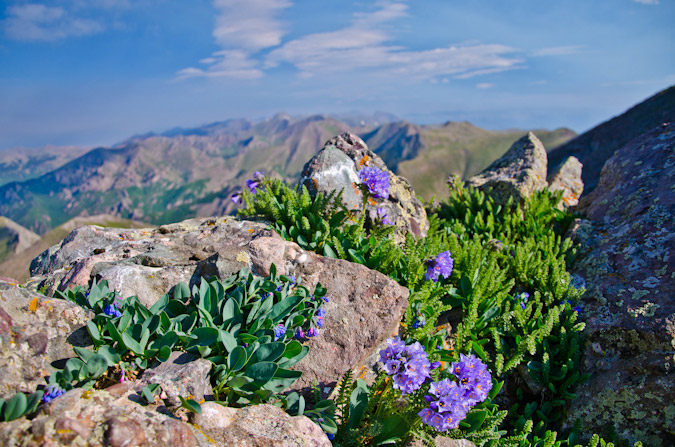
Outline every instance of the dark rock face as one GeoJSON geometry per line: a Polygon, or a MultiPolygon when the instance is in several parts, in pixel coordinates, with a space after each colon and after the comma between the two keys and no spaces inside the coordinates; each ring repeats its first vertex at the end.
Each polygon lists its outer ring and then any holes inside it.
{"type": "Polygon", "coordinates": [[[382,208],[390,221],[398,227],[395,236],[397,240],[404,240],[407,234],[411,233],[416,237],[422,237],[426,235],[429,225],[425,210],[408,181],[390,171],[380,157],[368,149],[367,145],[357,136],[350,133],[345,133],[327,141],[322,150],[309,161],[303,169],[300,184],[305,185],[311,194],[336,192],[343,191],[342,201],[348,209],[358,211],[362,208],[363,196],[358,186],[360,182],[358,172],[366,166],[375,167],[387,173],[390,180],[389,199],[374,199],[366,205],[366,211],[371,219],[375,218],[377,209],[382,208]]]}
{"type": "Polygon", "coordinates": [[[85,327],[87,321],[93,317],[92,313],[74,304],[62,300],[52,299],[4,281],[0,281],[0,372],[0,397],[8,397],[19,391],[34,392],[38,384],[44,384],[43,377],[54,371],[52,363],[75,356],[72,345],[83,346],[92,344],[85,327]]]}
{"type": "Polygon", "coordinates": [[[587,343],[585,369],[592,374],[590,381],[579,388],[577,400],[573,402],[568,419],[570,425],[578,418],[586,427],[585,432],[600,432],[609,425],[619,434],[651,446],[675,446],[675,311],[675,269],[672,260],[675,255],[675,123],[656,128],[625,145],[605,164],[597,188],[579,205],[591,221],[577,221],[570,235],[582,245],[573,269],[584,278],[588,288],[584,298],[583,318],[586,322],[587,343]]]}
{"type": "Polygon", "coordinates": [[[284,241],[262,223],[224,218],[207,218],[190,220],[154,229],[104,229],[96,226],[82,227],[69,235],[62,243],[51,248],[34,261],[33,272],[39,275],[31,278],[32,287],[47,286],[50,290],[63,289],[77,285],[86,286],[93,278],[106,279],[112,289],[119,290],[124,297],[135,295],[147,306],[151,305],[179,281],[196,283],[202,275],[225,278],[248,266],[256,273],[266,276],[272,263],[276,265],[278,273],[294,275],[311,291],[318,282],[328,289],[330,302],[325,305],[327,311],[320,335],[309,339],[310,353],[296,368],[305,374],[293,387],[299,390],[307,389],[315,379],[323,389],[332,387],[347,370],[372,365],[367,359],[381,342],[396,331],[407,305],[408,290],[382,274],[361,265],[304,252],[297,244],[284,241]]]}
{"type": "Polygon", "coordinates": [[[492,190],[492,196],[497,204],[505,204],[509,198],[513,198],[515,203],[521,202],[535,192],[546,187],[547,158],[546,151],[542,143],[533,133],[529,133],[514,143],[508,151],[499,159],[494,162],[482,172],[468,180],[468,184],[483,191],[492,190]]]}
{"type": "Polygon", "coordinates": [[[597,185],[603,165],[619,149],[635,138],[663,123],[675,121],[675,86],[671,86],[628,110],[624,113],[605,122],[582,134],[565,144],[553,150],[548,154],[550,166],[554,167],[560,165],[568,156],[576,156],[584,166],[583,181],[585,185],[586,193],[590,193],[597,185]]]}
{"type": "Polygon", "coordinates": [[[584,184],[582,178],[582,170],[583,166],[576,157],[571,156],[566,159],[549,177],[548,181],[550,190],[554,191],[563,190],[562,202],[559,208],[568,207],[573,207],[577,205],[584,189],[584,184]]]}

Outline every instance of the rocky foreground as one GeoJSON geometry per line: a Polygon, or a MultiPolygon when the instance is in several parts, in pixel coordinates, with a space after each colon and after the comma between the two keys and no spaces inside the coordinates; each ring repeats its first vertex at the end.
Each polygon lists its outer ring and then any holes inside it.
{"type": "MultiPolygon", "coordinates": [[[[76,230],[34,260],[26,288],[7,278],[0,278],[0,395],[8,396],[17,391],[32,392],[55,365],[74,355],[73,347],[91,345],[84,325],[91,315],[74,304],[48,297],[57,291],[103,279],[123,296],[136,295],[148,307],[180,281],[195,285],[202,276],[225,278],[247,266],[260,275],[267,275],[273,263],[279,273],[298,276],[308,288],[320,283],[329,290],[325,327],[320,337],[308,339],[309,354],[297,367],[305,374],[292,388],[306,394],[314,381],[326,397],[348,369],[367,375],[374,366],[378,346],[397,331],[408,301],[408,290],[382,274],[358,264],[317,255],[283,239],[262,222],[221,217],[188,220],[152,229],[117,229],[88,226],[76,230]]],[[[666,446],[675,431],[675,380],[675,269],[669,259],[675,255],[675,124],[657,128],[623,146],[605,166],[595,192],[580,204],[587,217],[577,221],[570,235],[580,244],[580,255],[573,267],[587,288],[581,317],[588,326],[585,369],[592,374],[590,381],[581,387],[569,413],[570,425],[579,417],[599,427],[611,425],[618,434],[656,446],[666,446]]],[[[184,354],[146,370],[138,380],[125,382],[102,390],[75,389],[39,408],[36,416],[0,424],[0,446],[196,446],[219,445],[248,446],[331,446],[330,441],[319,427],[304,416],[291,417],[275,406],[259,405],[235,410],[210,402],[209,363],[184,354]],[[172,413],[177,396],[191,395],[203,402],[201,415],[172,413]],[[160,383],[165,391],[155,405],[139,406],[139,390],[149,383],[160,383]]],[[[519,199],[549,185],[564,192],[564,204],[575,205],[582,191],[579,160],[571,159],[547,179],[546,150],[531,132],[513,145],[511,151],[470,182],[475,186],[498,191],[501,200],[519,199]]],[[[302,179],[310,186],[331,190],[351,183],[356,162],[371,153],[359,138],[348,134],[328,141],[326,148],[307,165],[302,179]]],[[[429,226],[424,211],[404,178],[396,188],[386,211],[396,219],[399,234],[423,234],[429,226]]],[[[355,189],[344,198],[352,202],[360,200],[355,189]]]]}

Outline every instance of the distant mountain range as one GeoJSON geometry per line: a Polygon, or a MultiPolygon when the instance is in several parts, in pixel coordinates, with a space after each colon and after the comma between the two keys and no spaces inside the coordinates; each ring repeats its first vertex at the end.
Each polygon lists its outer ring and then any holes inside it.
{"type": "MultiPolygon", "coordinates": [[[[490,131],[478,128],[468,123],[448,123],[436,126],[419,126],[403,121],[390,122],[395,116],[382,113],[376,116],[354,116],[346,121],[324,115],[296,118],[283,114],[256,123],[243,119],[218,122],[195,128],[175,128],[161,134],[137,135],[111,148],[97,148],[89,151],[70,149],[57,156],[41,157],[38,151],[24,157],[21,172],[10,172],[16,164],[0,164],[0,179],[13,179],[0,187],[0,214],[41,235],[77,216],[105,214],[157,224],[173,222],[190,217],[231,213],[235,207],[228,198],[258,170],[292,181],[297,179],[304,165],[330,137],[348,131],[356,133],[397,172],[409,178],[419,194],[425,197],[445,194],[445,178],[452,173],[471,177],[505,152],[513,141],[521,136],[526,130],[490,131]]],[[[553,147],[575,136],[568,128],[554,131],[536,130],[537,135],[549,146],[553,147]]]]}

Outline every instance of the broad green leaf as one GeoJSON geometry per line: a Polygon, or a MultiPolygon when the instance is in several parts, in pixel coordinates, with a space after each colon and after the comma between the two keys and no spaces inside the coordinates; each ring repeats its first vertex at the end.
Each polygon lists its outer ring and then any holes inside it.
{"type": "Polygon", "coordinates": [[[259,348],[254,355],[255,361],[268,361],[273,362],[277,360],[284,354],[286,347],[284,343],[280,342],[275,342],[271,343],[262,344],[259,348]]]}
{"type": "Polygon", "coordinates": [[[237,345],[237,341],[231,333],[227,331],[220,329],[219,332],[218,340],[222,343],[225,348],[227,352],[231,352],[237,345]]]}
{"type": "Polygon", "coordinates": [[[214,344],[218,340],[219,334],[219,330],[215,328],[209,327],[202,327],[194,329],[190,334],[197,337],[197,339],[190,343],[190,347],[199,346],[209,346],[214,344]]]}
{"type": "Polygon", "coordinates": [[[179,398],[181,402],[181,406],[187,409],[188,410],[198,414],[201,414],[201,407],[199,403],[192,399],[185,399],[181,396],[179,396],[179,398]]]}
{"type": "Polygon", "coordinates": [[[87,329],[93,341],[97,344],[101,343],[102,341],[101,335],[99,330],[95,323],[92,321],[88,321],[87,324],[87,329]]]}
{"type": "Polygon", "coordinates": [[[108,345],[102,345],[96,353],[106,358],[109,367],[119,363],[121,359],[120,355],[116,352],[114,348],[108,345]]]}
{"type": "Polygon", "coordinates": [[[126,333],[122,333],[122,337],[123,343],[127,349],[131,350],[134,354],[138,355],[142,355],[144,351],[139,342],[132,338],[129,334],[125,332],[126,333]]]}
{"type": "Polygon", "coordinates": [[[152,307],[148,310],[154,315],[158,315],[167,305],[169,301],[169,295],[167,294],[163,294],[158,301],[154,303],[152,307]]]}
{"type": "Polygon", "coordinates": [[[266,384],[274,375],[277,371],[278,367],[274,362],[260,362],[252,364],[246,368],[245,375],[253,380],[258,386],[262,386],[266,384]]]}
{"type": "Polygon", "coordinates": [[[368,388],[365,382],[361,379],[357,379],[357,384],[350,396],[349,411],[349,420],[347,426],[348,429],[357,428],[359,425],[368,404],[369,396],[368,388]]]}
{"type": "Polygon", "coordinates": [[[96,378],[102,375],[108,368],[108,361],[104,355],[96,354],[86,361],[86,368],[88,377],[96,378]]]}
{"type": "Polygon", "coordinates": [[[27,408],[27,400],[25,394],[20,391],[7,401],[5,405],[3,417],[4,421],[9,421],[14,420],[22,416],[25,412],[27,408]]]}
{"type": "Polygon", "coordinates": [[[246,350],[240,346],[236,346],[230,353],[228,357],[228,368],[233,371],[239,371],[244,367],[248,360],[246,350]]]}
{"type": "Polygon", "coordinates": [[[278,303],[273,306],[270,312],[269,318],[271,318],[275,324],[277,323],[292,311],[299,303],[303,301],[303,297],[299,296],[291,296],[284,299],[278,303]]]}
{"type": "Polygon", "coordinates": [[[76,354],[85,362],[89,360],[95,353],[85,348],[80,347],[76,346],[73,346],[73,349],[76,354]]]}
{"type": "Polygon", "coordinates": [[[168,346],[162,346],[159,350],[156,357],[160,362],[164,362],[168,360],[172,352],[170,347],[168,346]]]}
{"type": "Polygon", "coordinates": [[[274,377],[265,384],[264,388],[275,392],[276,393],[281,393],[292,385],[298,378],[302,376],[302,372],[293,370],[279,368],[274,375],[274,377]]]}

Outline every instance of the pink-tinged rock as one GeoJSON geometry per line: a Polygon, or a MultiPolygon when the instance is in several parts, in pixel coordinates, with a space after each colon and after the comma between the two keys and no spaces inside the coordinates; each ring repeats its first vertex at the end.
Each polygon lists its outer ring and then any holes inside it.
{"type": "Polygon", "coordinates": [[[337,259],[323,257],[311,254],[307,263],[297,266],[294,274],[302,278],[303,284],[311,289],[318,281],[328,290],[324,328],[320,330],[319,336],[310,338],[307,343],[310,349],[308,356],[297,365],[297,369],[302,371],[303,375],[293,387],[307,391],[314,381],[318,382],[322,391],[334,386],[349,369],[360,370],[363,365],[368,369],[373,366],[374,359],[367,359],[382,342],[396,333],[406,307],[409,291],[381,273],[369,269],[364,266],[337,259]]]}
{"type": "Polygon", "coordinates": [[[550,191],[563,191],[561,208],[567,208],[576,206],[583,192],[584,186],[582,178],[582,170],[583,166],[576,157],[571,156],[566,159],[564,163],[556,169],[549,177],[548,181],[550,191]]]}
{"type": "Polygon", "coordinates": [[[620,436],[652,446],[675,446],[675,408],[672,404],[675,400],[675,257],[675,122],[652,129],[619,149],[605,164],[597,188],[588,196],[583,198],[579,207],[590,220],[576,222],[569,234],[580,244],[579,254],[571,270],[585,279],[586,286],[581,317],[586,323],[587,340],[584,371],[591,374],[590,380],[580,386],[577,392],[578,397],[571,405],[567,422],[571,426],[577,418],[582,420],[588,433],[610,427],[620,436]]]}
{"type": "Polygon", "coordinates": [[[34,392],[37,386],[44,383],[44,377],[55,371],[51,364],[75,356],[72,345],[81,346],[89,345],[91,341],[85,327],[87,321],[93,317],[92,313],[64,300],[51,299],[37,293],[0,280],[0,372],[0,397],[6,398],[19,391],[34,392]]]}
{"type": "Polygon", "coordinates": [[[122,384],[115,390],[119,393],[111,393],[106,390],[94,390],[74,389],[39,407],[37,415],[31,420],[21,418],[14,421],[0,424],[0,441],[11,441],[1,445],[29,447],[48,446],[53,447],[86,445],[93,447],[202,447],[213,446],[211,440],[196,428],[178,419],[172,415],[165,414],[166,410],[162,407],[139,405],[133,386],[122,384]],[[13,445],[12,441],[21,442],[13,445]]]}
{"type": "Polygon", "coordinates": [[[202,430],[215,444],[225,446],[250,447],[331,447],[331,443],[320,427],[304,416],[292,417],[279,408],[271,405],[257,405],[239,409],[227,408],[213,402],[207,402],[202,407],[202,413],[192,415],[194,424],[202,430]]]}

